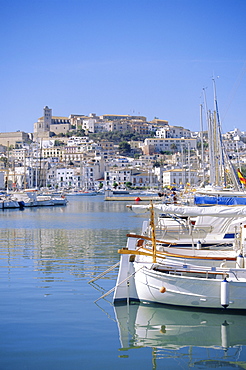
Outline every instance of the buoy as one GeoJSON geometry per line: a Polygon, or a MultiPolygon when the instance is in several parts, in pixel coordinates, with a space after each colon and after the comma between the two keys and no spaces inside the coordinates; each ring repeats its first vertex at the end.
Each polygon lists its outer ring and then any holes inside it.
{"type": "Polygon", "coordinates": [[[160,289],[160,293],[165,293],[166,292],[166,288],[162,286],[160,289]]]}
{"type": "Polygon", "coordinates": [[[141,201],[141,199],[142,198],[139,197],[135,198],[135,201],[141,201]]]}
{"type": "Polygon", "coordinates": [[[221,303],[222,307],[227,308],[229,305],[229,283],[226,279],[226,278],[222,281],[221,282],[221,303]]]}
{"type": "Polygon", "coordinates": [[[200,250],[201,248],[201,244],[200,240],[198,240],[197,245],[197,249],[200,250]]]}
{"type": "Polygon", "coordinates": [[[244,258],[242,254],[241,253],[237,256],[236,263],[236,267],[239,268],[243,268],[244,266],[244,258]]]}

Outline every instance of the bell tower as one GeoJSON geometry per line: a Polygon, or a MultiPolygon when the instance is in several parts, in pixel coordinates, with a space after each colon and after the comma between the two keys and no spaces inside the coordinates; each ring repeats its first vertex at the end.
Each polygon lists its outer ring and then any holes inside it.
{"type": "Polygon", "coordinates": [[[43,117],[39,118],[37,122],[35,123],[34,124],[34,139],[42,137],[49,137],[50,133],[50,126],[52,122],[52,109],[48,108],[48,106],[45,106],[43,110],[43,117]]]}
{"type": "Polygon", "coordinates": [[[52,109],[48,108],[48,106],[45,106],[44,108],[43,125],[43,131],[50,131],[50,127],[52,120],[52,109]]]}

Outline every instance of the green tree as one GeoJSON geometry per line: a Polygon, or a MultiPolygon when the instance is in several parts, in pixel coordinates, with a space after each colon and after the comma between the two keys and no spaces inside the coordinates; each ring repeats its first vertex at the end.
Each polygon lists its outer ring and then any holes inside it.
{"type": "Polygon", "coordinates": [[[176,144],[172,143],[174,144],[171,144],[170,148],[173,150],[176,150],[177,148],[176,144]]]}
{"type": "Polygon", "coordinates": [[[131,188],[132,186],[132,182],[128,181],[130,182],[126,182],[125,184],[127,188],[131,188]]]}
{"type": "Polygon", "coordinates": [[[119,146],[119,150],[122,152],[129,152],[131,151],[131,147],[129,143],[127,141],[124,141],[120,142],[119,146]]]}

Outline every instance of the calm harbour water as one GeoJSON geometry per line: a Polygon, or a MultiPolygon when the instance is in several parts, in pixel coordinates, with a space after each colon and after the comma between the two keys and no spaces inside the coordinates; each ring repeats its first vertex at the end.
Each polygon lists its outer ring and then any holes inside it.
{"type": "Polygon", "coordinates": [[[147,305],[137,305],[112,307],[112,295],[93,303],[102,294],[114,287],[117,275],[117,268],[93,284],[87,284],[91,279],[119,261],[118,249],[125,246],[127,232],[140,232],[143,218],[133,214],[126,206],[129,202],[105,202],[103,196],[93,197],[70,197],[67,207],[51,207],[27,208],[22,211],[16,210],[5,210],[0,212],[0,291],[1,295],[0,314],[0,370],[42,369],[51,370],[70,369],[185,369],[189,368],[202,369],[212,368],[235,369],[245,369],[246,362],[246,317],[242,316],[185,311],[147,305]]]}

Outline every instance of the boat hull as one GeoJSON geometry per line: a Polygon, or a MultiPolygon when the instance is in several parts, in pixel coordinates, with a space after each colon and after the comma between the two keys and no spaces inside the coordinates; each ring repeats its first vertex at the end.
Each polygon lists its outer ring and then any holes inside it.
{"type": "Polygon", "coordinates": [[[218,309],[225,308],[228,310],[246,310],[246,269],[237,269],[231,270],[230,274],[226,274],[226,270],[219,269],[212,267],[205,270],[201,268],[180,264],[169,268],[168,262],[161,265],[143,261],[135,261],[128,255],[122,255],[118,278],[114,295],[114,303],[121,301],[130,301],[149,302],[182,307],[187,307],[207,309],[218,309]],[[226,294],[223,290],[226,285],[226,294]],[[224,279],[227,276],[226,284],[224,279]]]}
{"type": "MultiPolygon", "coordinates": [[[[146,301],[159,303],[178,306],[204,308],[216,308],[221,309],[221,285],[223,281],[223,277],[220,275],[216,275],[216,270],[213,278],[204,278],[179,275],[155,271],[144,266],[135,276],[135,282],[137,297],[140,301],[146,301]],[[161,292],[162,288],[164,288],[165,292],[161,292]]],[[[246,309],[246,299],[245,295],[246,287],[246,280],[243,282],[232,281],[228,280],[229,288],[229,303],[227,309],[246,309]]],[[[139,268],[138,262],[134,268],[139,268]]]]}

